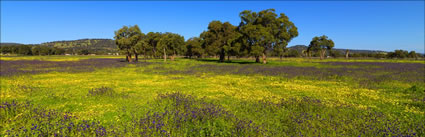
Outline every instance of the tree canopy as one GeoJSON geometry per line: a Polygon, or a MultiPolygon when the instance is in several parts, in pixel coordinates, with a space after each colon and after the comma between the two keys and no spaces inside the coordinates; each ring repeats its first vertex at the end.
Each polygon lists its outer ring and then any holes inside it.
{"type": "Polygon", "coordinates": [[[184,37],[178,34],[168,32],[163,34],[162,35],[158,43],[158,49],[162,49],[163,50],[159,50],[164,56],[164,60],[165,62],[167,58],[167,54],[170,55],[171,55],[171,60],[175,60],[174,59],[176,55],[185,53],[186,48],[185,45],[184,37]]]}
{"type": "Polygon", "coordinates": [[[115,40],[117,47],[118,45],[119,50],[126,54],[126,60],[129,62],[133,61],[132,60],[132,53],[134,53],[134,48],[137,43],[138,43],[142,36],[142,33],[140,29],[137,25],[133,25],[135,26],[128,26],[130,27],[124,26],[120,29],[117,31],[115,31],[115,40]]]}
{"type": "Polygon", "coordinates": [[[199,58],[203,56],[204,50],[202,47],[202,42],[200,38],[198,37],[193,37],[189,39],[186,42],[186,46],[187,50],[186,55],[187,56],[190,58],[193,56],[197,56],[199,58]]]}
{"type": "Polygon", "coordinates": [[[319,36],[314,37],[310,43],[308,50],[315,51],[321,52],[320,53],[320,59],[323,59],[326,53],[326,50],[330,50],[334,47],[334,43],[333,40],[329,39],[328,38],[326,35],[325,35],[318,37],[319,36]]]}
{"type": "Polygon", "coordinates": [[[259,57],[262,56],[264,64],[267,63],[266,58],[268,50],[276,48],[275,52],[283,52],[283,50],[292,39],[298,36],[298,30],[294,23],[290,21],[288,17],[284,13],[280,13],[279,17],[276,13],[274,9],[268,9],[257,12],[253,12],[249,10],[242,11],[239,15],[241,19],[241,22],[239,26],[239,30],[242,35],[243,43],[248,46],[249,53],[256,58],[256,62],[260,62],[259,57]]]}
{"type": "Polygon", "coordinates": [[[204,47],[206,50],[207,54],[212,55],[219,55],[219,61],[223,63],[226,54],[230,55],[232,53],[237,53],[240,48],[240,44],[236,44],[237,39],[242,35],[237,31],[237,27],[227,22],[222,23],[221,21],[211,21],[208,26],[208,30],[202,33],[200,37],[204,40],[204,47]]]}

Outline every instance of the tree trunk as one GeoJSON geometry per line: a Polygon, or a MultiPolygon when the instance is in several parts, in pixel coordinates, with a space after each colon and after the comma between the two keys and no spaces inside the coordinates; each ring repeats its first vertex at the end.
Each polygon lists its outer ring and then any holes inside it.
{"type": "Polygon", "coordinates": [[[135,54],[135,62],[139,61],[138,60],[138,54],[135,54]]]}
{"type": "Polygon", "coordinates": [[[157,54],[156,53],[156,48],[153,48],[152,50],[153,52],[152,57],[153,59],[156,58],[157,54]]]}
{"type": "Polygon", "coordinates": [[[128,54],[128,62],[132,62],[132,58],[131,54],[128,54]]]}
{"type": "Polygon", "coordinates": [[[164,56],[164,62],[166,62],[167,57],[165,48],[163,48],[164,56]]]}
{"type": "Polygon", "coordinates": [[[171,61],[174,61],[175,57],[175,55],[174,53],[171,57],[171,61]]]}
{"type": "Polygon", "coordinates": [[[259,56],[255,56],[256,60],[256,63],[260,63],[260,61],[259,56]]]}
{"type": "Polygon", "coordinates": [[[345,57],[347,60],[349,56],[349,50],[346,50],[345,57]]]}
{"type": "Polygon", "coordinates": [[[219,60],[220,62],[224,62],[225,58],[224,49],[222,49],[219,56],[219,60]]]}
{"type": "Polygon", "coordinates": [[[322,49],[320,52],[320,58],[321,60],[325,58],[324,57],[325,50],[322,49]]]}
{"type": "Polygon", "coordinates": [[[266,54],[264,52],[262,56],[263,64],[266,64],[267,62],[266,58],[266,54]]]}
{"type": "Polygon", "coordinates": [[[227,56],[227,60],[230,61],[230,56],[227,56]]]}
{"type": "Polygon", "coordinates": [[[280,55],[280,60],[282,60],[282,55],[280,55]]]}
{"type": "Polygon", "coordinates": [[[174,50],[172,57],[171,55],[171,61],[174,61],[176,54],[174,50]]]}
{"type": "Polygon", "coordinates": [[[129,59],[127,54],[126,57],[126,62],[129,62],[129,59]]]}

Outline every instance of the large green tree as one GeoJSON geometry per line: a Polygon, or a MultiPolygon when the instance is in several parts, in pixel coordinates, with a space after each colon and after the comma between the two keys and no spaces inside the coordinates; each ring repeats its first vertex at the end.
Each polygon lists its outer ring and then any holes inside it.
{"type": "Polygon", "coordinates": [[[149,46],[146,41],[146,37],[144,33],[140,33],[139,38],[135,45],[132,48],[133,52],[135,56],[135,61],[138,61],[138,55],[144,55],[144,56],[146,60],[146,54],[148,47],[149,49],[148,45],[149,46]]]}
{"type": "Polygon", "coordinates": [[[146,35],[145,42],[148,44],[147,49],[147,56],[152,56],[153,58],[157,58],[161,55],[159,51],[158,50],[158,44],[161,39],[162,34],[158,32],[150,32],[146,35]]]}
{"type": "Polygon", "coordinates": [[[241,34],[237,31],[237,27],[227,22],[222,23],[221,21],[211,21],[208,26],[208,30],[202,33],[201,37],[204,41],[204,47],[207,54],[212,55],[219,55],[219,62],[223,62],[225,58],[226,52],[230,54],[232,52],[237,52],[234,50],[238,50],[237,46],[240,46],[236,44],[237,39],[239,38],[241,34]]]}
{"type": "Polygon", "coordinates": [[[131,62],[132,60],[132,53],[134,53],[134,48],[137,43],[141,37],[142,33],[138,26],[136,25],[132,26],[128,26],[130,27],[124,26],[120,29],[117,31],[115,31],[115,40],[117,47],[118,45],[119,50],[125,54],[126,54],[126,61],[131,62]]]}
{"type": "Polygon", "coordinates": [[[146,35],[144,35],[143,32],[139,40],[133,48],[134,54],[135,52],[136,60],[137,62],[138,60],[138,59],[137,55],[143,55],[143,56],[145,60],[146,61],[149,51],[151,48],[152,47],[148,44],[146,35]]]}
{"type": "Polygon", "coordinates": [[[331,50],[334,46],[334,42],[330,39],[328,39],[328,37],[324,35],[319,37],[318,36],[314,37],[310,43],[309,48],[309,50],[315,51],[319,52],[320,56],[320,59],[324,59],[324,57],[326,53],[327,50],[331,50]]]}
{"type": "Polygon", "coordinates": [[[163,49],[159,51],[163,54],[164,60],[165,62],[167,58],[167,54],[172,56],[169,58],[173,61],[175,59],[176,55],[184,54],[186,49],[185,47],[184,38],[184,37],[178,34],[168,32],[164,34],[163,33],[160,40],[158,43],[158,49],[163,49]]]}
{"type": "Polygon", "coordinates": [[[202,40],[198,37],[193,37],[189,39],[186,42],[186,48],[187,48],[186,52],[186,56],[189,56],[187,57],[192,58],[192,56],[197,56],[198,58],[202,57],[202,56],[204,53],[204,48],[203,50],[201,43],[202,45],[202,40]]]}
{"type": "MultiPolygon", "coordinates": [[[[296,26],[289,19],[284,13],[281,13],[279,17],[276,13],[274,9],[269,9],[258,12],[253,12],[249,10],[242,11],[240,14],[241,22],[239,26],[239,30],[242,34],[243,42],[248,48],[250,54],[256,58],[256,62],[260,62],[259,56],[262,56],[263,62],[264,64],[267,63],[266,56],[267,58],[267,51],[276,48],[284,49],[287,45],[293,38],[298,36],[298,31],[296,26]]],[[[285,50],[275,50],[275,52],[282,52],[285,50]]]]}
{"type": "Polygon", "coordinates": [[[207,56],[215,56],[219,52],[219,48],[216,48],[219,46],[216,46],[216,42],[215,42],[217,38],[216,39],[216,35],[208,31],[204,31],[200,34],[201,42],[202,40],[201,46],[204,50],[204,54],[207,56]]]}

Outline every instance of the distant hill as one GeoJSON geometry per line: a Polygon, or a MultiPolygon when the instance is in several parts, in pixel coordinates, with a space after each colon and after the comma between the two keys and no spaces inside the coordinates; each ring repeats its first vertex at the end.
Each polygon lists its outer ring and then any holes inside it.
{"type": "Polygon", "coordinates": [[[0,46],[13,46],[18,45],[22,45],[24,44],[16,43],[0,43],[0,46]]]}
{"type": "MultiPolygon", "coordinates": [[[[348,49],[349,51],[351,53],[387,53],[386,51],[374,50],[360,50],[352,49],[348,49]]],[[[307,47],[309,46],[303,45],[296,45],[288,47],[290,49],[296,50],[300,53],[302,53],[303,50],[307,50],[307,47]]],[[[338,51],[344,53],[345,53],[345,52],[347,49],[341,49],[335,48],[331,50],[336,51],[338,51]]]]}
{"type": "Polygon", "coordinates": [[[115,52],[117,51],[117,47],[113,39],[80,39],[79,40],[59,41],[57,41],[42,43],[40,45],[59,48],[66,49],[78,50],[85,49],[93,51],[115,52]]]}

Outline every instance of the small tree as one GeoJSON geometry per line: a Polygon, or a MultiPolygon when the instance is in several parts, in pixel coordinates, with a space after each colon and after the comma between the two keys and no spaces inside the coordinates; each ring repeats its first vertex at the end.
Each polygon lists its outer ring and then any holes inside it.
{"type": "Polygon", "coordinates": [[[126,61],[130,62],[132,61],[131,57],[134,52],[134,51],[133,47],[136,45],[140,38],[142,34],[138,26],[136,25],[132,26],[129,26],[131,27],[124,26],[120,29],[117,31],[115,31],[115,41],[120,51],[126,54],[126,61]]]}
{"type": "Polygon", "coordinates": [[[50,47],[46,46],[40,46],[40,51],[39,51],[41,55],[51,55],[51,53],[52,49],[50,47]]]}
{"type": "Polygon", "coordinates": [[[311,50],[320,52],[320,59],[324,59],[325,54],[327,50],[331,50],[334,46],[334,42],[330,39],[328,39],[328,37],[324,35],[323,36],[317,37],[317,36],[312,39],[309,46],[311,50]]]}
{"type": "Polygon", "coordinates": [[[410,58],[414,58],[417,59],[418,57],[418,56],[415,51],[410,51],[408,54],[409,59],[410,58]]]}
{"type": "Polygon", "coordinates": [[[297,50],[293,49],[289,49],[286,54],[285,56],[288,57],[298,57],[299,56],[299,52],[297,50]]]}
{"type": "Polygon", "coordinates": [[[204,51],[201,44],[202,42],[200,38],[198,37],[193,37],[189,39],[188,39],[186,43],[186,49],[187,47],[186,56],[188,56],[190,58],[193,56],[197,56],[199,58],[202,56],[204,51]]]}
{"type": "Polygon", "coordinates": [[[146,61],[148,52],[151,47],[150,46],[146,40],[146,36],[142,33],[141,37],[133,48],[134,52],[136,56],[136,61],[138,61],[138,59],[137,55],[139,55],[139,54],[144,56],[145,61],[146,61]]]}
{"type": "Polygon", "coordinates": [[[176,55],[184,53],[186,49],[185,50],[184,37],[178,34],[172,33],[166,32],[168,33],[163,34],[158,44],[158,49],[162,49],[162,53],[164,58],[164,62],[166,62],[167,56],[167,54],[171,54],[171,59],[172,61],[175,59],[176,55]]]}
{"type": "Polygon", "coordinates": [[[87,55],[91,53],[86,49],[82,49],[78,51],[78,54],[81,55],[87,55]]]}
{"type": "Polygon", "coordinates": [[[408,57],[408,53],[409,55],[408,51],[403,50],[399,49],[401,50],[395,50],[394,52],[390,52],[387,54],[388,58],[404,58],[408,57]]]}

